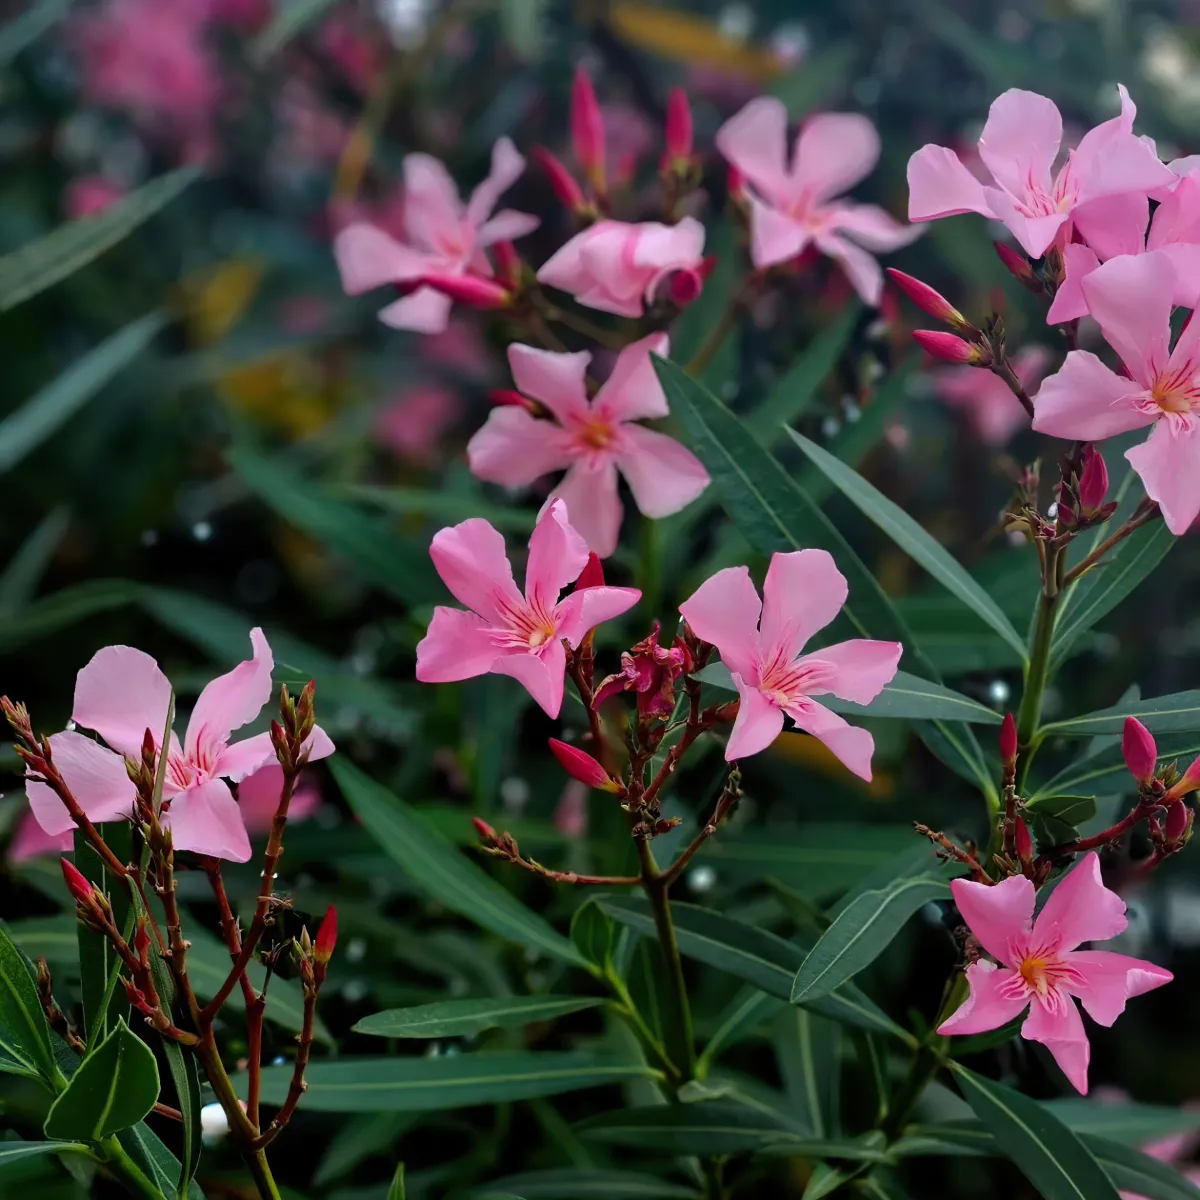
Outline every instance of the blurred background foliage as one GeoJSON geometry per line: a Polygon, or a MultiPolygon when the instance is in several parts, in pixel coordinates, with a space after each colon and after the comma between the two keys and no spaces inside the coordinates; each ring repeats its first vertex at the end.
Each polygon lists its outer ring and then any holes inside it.
{"type": "MultiPolygon", "coordinates": [[[[652,4],[579,0],[151,0],[0,2],[0,475],[0,690],[27,701],[44,731],[65,723],[75,671],[103,644],[130,642],[156,655],[186,700],[213,670],[244,658],[250,624],[267,628],[283,680],[318,679],[318,713],[342,751],[464,845],[473,813],[516,833],[526,851],[568,869],[623,870],[633,857],[623,817],[597,797],[575,793],[543,747],[556,728],[505,678],[417,691],[412,652],[442,591],[425,552],[436,528],[478,514],[523,542],[541,497],[511,498],[470,478],[462,448],[486,415],[488,389],[507,384],[504,322],[460,310],[446,336],[421,338],[382,327],[373,302],[342,295],[329,246],[335,205],[389,202],[407,151],[441,156],[464,189],[482,177],[495,138],[564,150],[571,71],[587,65],[633,174],[630,205],[653,179],[668,86],[689,89],[701,148],[742,101],[765,89],[782,96],[795,118],[820,108],[861,110],[880,126],[884,158],[859,194],[903,215],[906,159],[924,142],[971,145],[993,96],[1013,85],[1049,94],[1078,131],[1116,112],[1116,82],[1128,85],[1164,158],[1200,150],[1200,7],[1190,0],[870,0],[652,4]],[[117,46],[97,23],[116,11],[128,22],[117,46]],[[82,233],[54,232],[66,218],[98,211],[82,233]]],[[[1028,432],[997,449],[935,397],[895,296],[866,312],[835,273],[820,263],[755,308],[705,381],[764,432],[787,420],[858,467],[966,562],[1022,629],[1037,585],[1030,553],[1007,543],[996,524],[1019,465],[1038,451],[1028,432]]],[[[809,739],[790,734],[749,766],[738,819],[688,874],[683,896],[785,934],[810,922],[813,908],[905,847],[912,818],[977,834],[984,809],[972,787],[935,761],[902,722],[877,722],[876,782],[860,785],[809,739]]],[[[338,902],[344,939],[321,1013],[342,1053],[380,1053],[380,1042],[347,1032],[364,1013],[427,999],[545,988],[564,970],[477,931],[422,891],[403,869],[407,846],[374,844],[324,776],[322,807],[289,835],[285,880],[302,915],[338,902]]],[[[572,1123],[622,1099],[595,1091],[499,1108],[337,1117],[300,1109],[278,1171],[296,1196],[383,1197],[395,1160],[407,1161],[409,1196],[464,1195],[501,1174],[574,1165],[627,1165],[629,1153],[581,1138],[572,1123]]],[[[1130,949],[1171,967],[1180,983],[1142,1000],[1115,1031],[1095,1031],[1093,1077],[1162,1104],[1200,1098],[1200,1038],[1183,1017],[1200,978],[1200,866],[1183,854],[1132,901],[1130,949]]],[[[1132,597],[1080,642],[1047,700],[1047,716],[1101,709],[1135,684],[1146,696],[1185,689],[1195,677],[1200,637],[1194,602],[1200,556],[1189,534],[1132,597]]],[[[778,444],[780,458],[825,500],[957,689],[1002,710],[1020,682],[1013,653],[778,444]]],[[[639,638],[719,565],[757,560],[709,494],[674,519],[627,524],[609,579],[641,586],[647,603],[602,631],[602,657],[639,638]]],[[[936,286],[973,319],[1000,307],[1014,346],[1061,345],[993,252],[984,220],[940,221],[892,261],[936,286]]],[[[910,927],[862,981],[892,1016],[932,1015],[954,955],[935,912],[910,927]]],[[[37,858],[2,865],[0,910],[69,982],[74,942],[54,868],[37,858]]],[[[675,358],[687,361],[743,268],[725,203],[724,165],[706,153],[709,244],[722,258],[705,294],[673,331],[675,358]]],[[[727,1062],[745,1089],[792,1090],[796,1031],[767,1006],[727,1062]]],[[[935,1159],[914,1166],[911,1194],[1018,1195],[1029,1185],[997,1162],[935,1159]]],[[[545,180],[531,168],[508,199],[544,222],[520,249],[537,266],[569,231],[545,180]]],[[[617,1036],[591,1011],[539,1032],[500,1031],[487,1045],[590,1046],[617,1036]]],[[[709,1037],[744,998],[735,980],[693,967],[699,1032],[709,1037]]],[[[715,754],[690,758],[670,810],[694,822],[720,784],[715,754]]],[[[504,885],[561,925],[583,897],[501,871],[504,885]]],[[[1044,1063],[1018,1042],[1001,1065],[1037,1095],[1058,1090],[1044,1063]]],[[[55,1166],[0,1180],[64,1198],[88,1189],[55,1166]]],[[[803,1160],[755,1166],[773,1197],[803,1194],[803,1160]]],[[[3,829],[13,832],[24,808],[14,755],[1,750],[3,829]]],[[[820,1040],[830,1062],[847,1061],[846,1108],[863,1105],[862,1064],[826,1030],[820,1040]]],[[[37,1098],[3,1081],[3,1123],[21,1131],[37,1098]]],[[[212,1148],[200,1173],[207,1186],[232,1164],[212,1148]]],[[[250,867],[233,875],[241,901],[256,894],[250,867]]]]}

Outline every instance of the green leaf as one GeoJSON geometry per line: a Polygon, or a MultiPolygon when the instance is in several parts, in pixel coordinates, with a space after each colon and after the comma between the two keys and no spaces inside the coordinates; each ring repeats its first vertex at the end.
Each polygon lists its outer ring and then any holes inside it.
{"type": "Polygon", "coordinates": [[[612,962],[616,943],[617,929],[613,922],[601,908],[594,897],[590,897],[573,913],[570,929],[571,940],[586,960],[602,972],[608,969],[612,962]]]}
{"type": "Polygon", "coordinates": [[[1195,1110],[1129,1102],[1101,1102],[1080,1097],[1069,1097],[1042,1102],[1057,1118],[1076,1132],[1091,1134],[1127,1145],[1138,1146],[1180,1134],[1200,1131],[1200,1113],[1195,1110]]]}
{"type": "Polygon", "coordinates": [[[1148,1200],[1200,1200],[1200,1189],[1171,1166],[1129,1146],[1090,1134],[1082,1134],[1081,1142],[1101,1166],[1113,1185],[1125,1194],[1135,1194],[1148,1200]]]}
{"type": "Polygon", "coordinates": [[[0,1071],[37,1077],[54,1090],[61,1085],[62,1077],[54,1056],[48,1024],[38,996],[35,977],[28,961],[14,943],[6,930],[0,926],[0,1055],[0,1071]]]}
{"type": "MultiPolygon", "coordinates": [[[[1002,715],[981,703],[941,685],[898,670],[892,681],[885,685],[879,696],[868,705],[860,705],[828,695],[821,696],[821,703],[832,710],[843,714],[896,719],[937,719],[973,723],[999,725],[1003,719],[1002,715]]],[[[722,662],[714,662],[696,673],[695,677],[708,684],[736,692],[728,666],[722,662]]]]}
{"type": "Polygon", "coordinates": [[[0,616],[7,616],[15,613],[30,601],[37,591],[41,579],[62,542],[70,523],[70,509],[64,505],[50,511],[24,540],[0,575],[0,616]]]}
{"type": "Polygon", "coordinates": [[[425,545],[401,541],[381,520],[326,494],[320,484],[297,475],[278,459],[261,456],[246,446],[234,446],[227,455],[231,467],[261,499],[283,519],[353,563],[364,577],[410,607],[428,602],[441,594],[425,545]]]}
{"type": "MultiPolygon", "coordinates": [[[[792,982],[807,949],[763,930],[692,904],[672,903],[680,952],[741,979],[776,997],[790,999],[792,982]]],[[[841,1023],[888,1034],[912,1046],[915,1040],[851,984],[812,1002],[813,1010],[841,1023]]],[[[598,901],[609,915],[646,937],[656,936],[649,908],[633,899],[606,895],[598,901]]]]}
{"type": "Polygon", "coordinates": [[[0,1145],[0,1170],[27,1159],[42,1157],[53,1154],[90,1154],[90,1147],[79,1143],[3,1141],[0,1145]]]}
{"type": "Polygon", "coordinates": [[[754,988],[746,987],[734,1000],[727,1009],[725,1017],[707,1043],[697,1065],[697,1076],[703,1079],[724,1051],[746,1038],[758,1027],[781,1011],[783,1004],[780,999],[754,988]]]}
{"type": "Polygon", "coordinates": [[[701,1193],[695,1189],[666,1181],[651,1175],[625,1170],[561,1168],[527,1172],[506,1177],[472,1190],[468,1195],[479,1198],[505,1191],[521,1195],[527,1200],[701,1200],[701,1193]]]}
{"type": "Polygon", "coordinates": [[[282,0],[269,25],[256,37],[251,46],[251,53],[260,63],[279,50],[308,26],[320,20],[328,9],[332,7],[336,0],[282,0]]]}
{"type": "Polygon", "coordinates": [[[478,493],[461,494],[428,488],[405,487],[387,488],[370,485],[351,485],[332,489],[333,494],[373,505],[399,515],[431,517],[446,523],[456,523],[473,517],[484,517],[499,531],[529,535],[534,528],[536,516],[535,510],[490,503],[478,493]]]}
{"type": "Polygon", "coordinates": [[[789,430],[792,439],[803,452],[857,508],[923,567],[932,577],[973,611],[1017,652],[1025,660],[1025,643],[1001,609],[956,559],[906,512],[876,489],[858,473],[800,434],[789,430]]]}
{"type": "Polygon", "coordinates": [[[37,40],[67,14],[74,0],[35,0],[24,14],[5,23],[0,29],[0,65],[7,66],[20,53],[37,40]]]}
{"type": "Polygon", "coordinates": [[[795,979],[790,998],[793,1004],[810,1002],[827,995],[867,967],[886,950],[900,929],[915,912],[932,900],[950,898],[947,874],[930,849],[923,846],[900,855],[886,872],[890,876],[861,891],[848,901],[802,963],[795,979]]]}
{"type": "Polygon", "coordinates": [[[386,1200],[406,1200],[405,1173],[405,1166],[402,1162],[396,1166],[392,1180],[387,1193],[386,1200]]]}
{"type": "Polygon", "coordinates": [[[830,98],[843,90],[848,80],[855,78],[854,71],[858,56],[858,50],[854,42],[847,40],[833,45],[805,60],[802,66],[772,82],[768,90],[784,102],[791,120],[795,120],[827,104],[830,98]]]}
{"type": "Polygon", "coordinates": [[[914,728],[932,754],[959,776],[979,788],[983,795],[998,803],[998,794],[994,777],[972,728],[961,722],[953,723],[932,721],[921,723],[914,728]]]}
{"type": "Polygon", "coordinates": [[[0,473],[6,472],[63,426],[117,374],[135,360],[149,345],[166,324],[165,313],[153,312],[125,326],[75,362],[21,406],[0,420],[0,473]]]}
{"type": "Polygon", "coordinates": [[[909,1194],[894,1173],[884,1168],[878,1168],[853,1184],[854,1191],[870,1200],[909,1200],[909,1194]]]}
{"type": "Polygon", "coordinates": [[[752,1150],[787,1139],[790,1143],[796,1139],[795,1131],[757,1108],[722,1102],[708,1102],[677,1105],[658,1105],[624,1109],[598,1114],[579,1122],[574,1128],[586,1139],[622,1146],[643,1147],[651,1144],[660,1152],[676,1155],[727,1155],[752,1150]]]}
{"type": "Polygon", "coordinates": [[[1042,847],[1062,844],[1078,837],[1078,827],[1096,815],[1098,805],[1092,796],[1056,796],[1040,798],[1024,806],[1023,814],[1030,824],[1038,845],[1042,847]]]}
{"type": "MultiPolygon", "coordinates": [[[[305,1112],[421,1112],[480,1106],[659,1077],[655,1071],[644,1065],[601,1054],[550,1051],[477,1053],[432,1057],[351,1058],[311,1063],[306,1073],[305,1112]]],[[[264,1069],[262,1076],[262,1100],[269,1104],[282,1104],[292,1079],[291,1065],[264,1069]]],[[[239,1085],[244,1094],[245,1076],[239,1076],[239,1085]]]]}
{"type": "MultiPolygon", "coordinates": [[[[1122,754],[1121,745],[1105,745],[1094,754],[1086,755],[1065,767],[1045,783],[1039,786],[1029,800],[1030,807],[1038,806],[1048,797],[1088,795],[1094,796],[1132,786],[1132,780],[1122,754]]],[[[1159,760],[1187,759],[1200,753],[1200,732],[1175,734],[1158,743],[1159,760]]]]}
{"type": "Polygon", "coordinates": [[[965,1099],[1008,1157],[1016,1164],[1046,1200],[1118,1200],[1116,1190],[1100,1165],[1078,1137],[1042,1105],[1009,1088],[980,1076],[957,1064],[953,1064],[954,1074],[965,1099]]]}
{"type": "Polygon", "coordinates": [[[352,1027],[354,1032],[390,1038],[423,1038],[466,1037],[494,1028],[515,1028],[546,1021],[603,1004],[601,998],[542,995],[497,998],[453,1000],[385,1011],[363,1018],[352,1027]]]}
{"type": "MultiPolygon", "coordinates": [[[[107,936],[76,921],[83,1004],[89,1051],[100,1045],[129,1014],[129,1003],[124,989],[117,985],[122,963],[107,936]]],[[[124,881],[111,873],[103,858],[93,849],[86,835],[77,829],[74,836],[74,863],[81,873],[107,896],[112,907],[115,923],[128,939],[132,934],[130,892],[124,881]]],[[[97,826],[98,832],[120,862],[129,863],[132,851],[131,824],[127,821],[115,821],[97,826]]]]}
{"type": "Polygon", "coordinates": [[[546,40],[547,0],[500,0],[500,18],[505,40],[515,56],[521,63],[531,63],[539,61],[546,40]]]}
{"type": "Polygon", "coordinates": [[[331,769],[348,803],[370,834],[416,884],[454,912],[511,941],[578,966],[589,965],[576,946],[518,900],[421,819],[413,810],[341,755],[330,760],[331,769]]]}
{"type": "Polygon", "coordinates": [[[420,1119],[417,1113],[379,1112],[352,1119],[343,1125],[330,1139],[313,1180],[314,1187],[322,1188],[347,1174],[362,1162],[374,1155],[388,1153],[399,1138],[420,1119]]]}
{"type": "Polygon", "coordinates": [[[0,312],[6,311],[67,277],[107,250],[164,207],[200,176],[201,167],[185,166],[160,176],[125,196],[101,212],[60,226],[49,234],[0,258],[0,312]]]}
{"type": "Polygon", "coordinates": [[[824,1200],[824,1197],[831,1195],[854,1177],[856,1169],[839,1167],[819,1161],[813,1164],[813,1169],[800,1200],[824,1200]]]}
{"type": "Polygon", "coordinates": [[[795,1008],[782,1013],[776,1024],[775,1048],[781,1076],[791,1101],[795,1118],[816,1138],[834,1138],[840,1130],[839,1105],[841,1030],[838,1025],[803,1008],[795,1008]]]}
{"type": "MultiPolygon", "coordinates": [[[[166,1198],[175,1194],[182,1168],[178,1159],[144,1121],[117,1134],[117,1141],[143,1172],[159,1189],[166,1198]]],[[[186,1194],[188,1200],[205,1200],[204,1194],[194,1180],[189,1184],[186,1194]]]]}
{"type": "Polygon", "coordinates": [[[99,1046],[85,1057],[66,1088],[55,1100],[45,1121],[46,1137],[57,1140],[97,1142],[136,1125],[150,1112],[159,1097],[159,1073],[153,1051],[121,1021],[99,1046]]]}
{"type": "Polygon", "coordinates": [[[1091,713],[1050,723],[1040,728],[1039,739],[1054,736],[1087,737],[1121,735],[1127,717],[1137,717],[1153,734],[1200,731],[1200,689],[1146,699],[1134,699],[1091,713]]]}

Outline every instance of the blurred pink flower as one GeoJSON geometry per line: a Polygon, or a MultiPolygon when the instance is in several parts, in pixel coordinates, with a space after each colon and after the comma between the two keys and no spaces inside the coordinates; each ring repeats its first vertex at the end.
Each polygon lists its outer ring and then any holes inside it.
{"type": "Polygon", "coordinates": [[[692,452],[668,436],[636,422],[669,415],[667,401],[648,354],[667,354],[666,334],[656,334],[623,348],[608,379],[589,401],[585,377],[592,356],[587,352],[557,353],[517,344],[509,346],[509,361],[519,393],[543,405],[550,419],[539,419],[522,405],[498,405],[467,445],[471,471],[480,478],[509,487],[523,487],[554,471],[568,470],[552,495],[561,498],[588,547],[603,559],[616,549],[623,514],[618,489],[618,470],[627,481],[639,510],[656,519],[679,511],[698,496],[710,482],[707,472],[692,452]]]}
{"type": "Polygon", "coordinates": [[[216,23],[228,25],[242,32],[253,32],[265,24],[272,14],[272,0],[210,0],[211,6],[210,11],[211,19],[216,23]]]}
{"type": "Polygon", "coordinates": [[[588,827],[588,801],[590,790],[587,784],[572,779],[567,784],[553,814],[553,822],[556,828],[564,837],[574,840],[579,840],[586,836],[588,827]]]}
{"type": "Polygon", "coordinates": [[[419,348],[422,355],[427,361],[452,369],[457,373],[477,379],[486,377],[493,372],[493,360],[486,341],[477,323],[466,319],[452,319],[444,330],[422,339],[419,348]]]}
{"type": "Polygon", "coordinates": [[[319,90],[303,79],[292,78],[285,80],[274,101],[279,127],[277,135],[277,151],[289,168],[298,166],[305,169],[323,168],[337,161],[351,135],[351,124],[331,108],[319,90]]]}
{"type": "Polygon", "coordinates": [[[76,177],[68,183],[63,196],[63,209],[68,218],[73,220],[96,214],[107,208],[125,194],[125,189],[113,183],[102,176],[96,174],[76,177]]]}
{"type": "Polygon", "coordinates": [[[894,678],[902,649],[899,643],[854,639],[801,655],[804,644],[836,617],[849,595],[847,582],[826,550],[810,549],[772,555],[760,599],[746,566],[725,568],[708,579],[679,609],[695,636],[716,646],[740,695],[740,707],[724,755],[729,762],[765,751],[782,731],[786,714],[802,730],[820,739],[850,771],[870,782],[873,736],[812,699],[813,695],[830,694],[865,706],[894,678]]]}
{"type": "Polygon", "coordinates": [[[859,114],[817,114],[802,125],[789,162],[787,147],[787,111],[781,100],[759,96],[720,128],[715,139],[719,151],[749,182],[746,195],[751,215],[752,257],[756,267],[764,268],[793,260],[811,245],[838,261],[860,295],[869,304],[878,305],[882,292],[882,272],[871,252],[893,250],[912,242],[921,231],[901,225],[880,207],[840,202],[836,198],[869,174],[880,157],[880,142],[875,126],[859,114]]]}
{"type": "MultiPolygon", "coordinates": [[[[238,784],[237,797],[240,812],[248,833],[252,836],[260,836],[269,832],[280,798],[284,778],[282,769],[276,760],[261,767],[238,784]]],[[[288,817],[289,823],[307,820],[315,813],[322,800],[320,788],[311,773],[303,772],[300,776],[289,804],[288,817]]]]}
{"type": "Polygon", "coordinates": [[[942,1035],[971,1035],[999,1028],[1029,1010],[1020,1035],[1044,1044],[1072,1085],[1082,1094],[1087,1094],[1090,1045],[1075,1000],[1079,1000],[1092,1019],[1109,1028],[1124,1011],[1128,999],[1170,983],[1173,974],[1154,964],[1109,951],[1076,949],[1083,943],[1107,941],[1127,929],[1126,903],[1102,883],[1098,856],[1091,851],[1059,881],[1035,919],[1035,888],[1025,876],[1010,876],[993,885],[955,878],[950,884],[959,912],[983,950],[1000,964],[982,958],[967,967],[970,996],[936,1031],[942,1035]]]}
{"type": "Polygon", "coordinates": [[[44,831],[30,810],[22,814],[9,850],[10,862],[17,863],[27,861],[34,858],[70,852],[73,848],[74,828],[69,828],[58,834],[49,834],[44,831]]]}
{"type": "Polygon", "coordinates": [[[392,327],[436,334],[446,328],[453,302],[449,296],[419,283],[424,277],[468,274],[490,278],[494,272],[484,250],[493,244],[525,235],[538,227],[539,218],[504,208],[492,215],[501,195],[511,187],[524,171],[525,161],[508,138],[500,138],[493,149],[491,172],[463,205],[456,185],[441,162],[425,154],[409,154],[404,160],[404,237],[398,240],[376,226],[361,222],[348,223],[334,238],[334,251],[345,291],[354,296],[389,283],[415,289],[381,310],[379,318],[392,327]]]}
{"type": "MultiPolygon", "coordinates": [[[[1029,416],[1006,383],[987,369],[969,366],[937,368],[929,374],[935,393],[948,404],[960,410],[982,440],[989,445],[998,446],[1007,444],[1014,434],[1029,423],[1029,416]]],[[[1052,356],[1046,347],[1032,344],[1012,356],[1009,360],[1018,378],[1031,395],[1040,384],[1052,356]]]]}
{"type": "Polygon", "coordinates": [[[321,26],[317,39],[322,51],[337,65],[346,81],[361,94],[368,93],[376,81],[385,60],[383,45],[377,30],[369,31],[343,8],[331,15],[321,26]]]}
{"type": "Polygon", "coordinates": [[[586,542],[568,523],[566,504],[557,499],[545,508],[530,539],[524,596],[517,589],[502,535],[487,521],[477,517],[437,532],[429,551],[441,579],[467,610],[438,606],[427,632],[417,647],[416,677],[420,682],[453,682],[497,672],[517,679],[550,717],[557,717],[562,703],[566,662],[563,641],[576,648],[591,628],[628,610],[641,598],[638,589],[607,587],[580,588],[560,600],[561,590],[577,579],[589,562],[586,542]]]}
{"type": "Polygon", "coordinates": [[[461,396],[452,389],[435,384],[423,384],[404,389],[379,412],[374,424],[375,439],[399,457],[420,464],[428,464],[436,459],[440,438],[461,414],[463,407],[461,396]]]}

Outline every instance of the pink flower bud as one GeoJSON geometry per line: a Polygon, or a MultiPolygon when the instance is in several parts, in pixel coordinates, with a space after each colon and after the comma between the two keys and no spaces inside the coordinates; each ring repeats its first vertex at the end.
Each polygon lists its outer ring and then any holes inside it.
{"type": "Polygon", "coordinates": [[[680,308],[686,307],[698,299],[702,292],[704,284],[703,277],[698,270],[687,268],[675,272],[671,275],[669,292],[672,302],[680,308]]]}
{"type": "Polygon", "coordinates": [[[1012,713],[1007,713],[1002,724],[999,738],[1001,755],[1007,771],[1016,761],[1018,749],[1018,738],[1016,724],[1012,713]]]}
{"type": "Polygon", "coordinates": [[[689,160],[693,151],[693,119],[687,95],[683,88],[675,87],[670,90],[667,104],[665,140],[668,158],[675,164],[683,164],[689,160]]]}
{"type": "Polygon", "coordinates": [[[496,831],[485,821],[479,817],[472,817],[472,822],[479,836],[486,842],[491,843],[496,841],[497,837],[496,831]]]}
{"type": "Polygon", "coordinates": [[[937,331],[917,330],[913,332],[913,339],[934,358],[957,364],[979,366],[983,364],[984,356],[978,347],[974,346],[953,334],[937,331]]]}
{"type": "Polygon", "coordinates": [[[337,942],[338,930],[337,906],[330,906],[327,910],[319,927],[314,947],[313,958],[317,964],[326,965],[330,960],[337,942]]]}
{"type": "Polygon", "coordinates": [[[1081,506],[1086,515],[1098,510],[1104,502],[1109,486],[1109,478],[1105,461],[1101,453],[1093,446],[1089,446],[1086,451],[1084,467],[1080,477],[1078,493],[1081,506]]]}
{"type": "Polygon", "coordinates": [[[1033,858],[1033,845],[1029,829],[1023,819],[1017,816],[1015,827],[1015,843],[1018,857],[1023,864],[1031,862],[1033,858]]]}
{"type": "Polygon", "coordinates": [[[618,787],[610,778],[601,764],[587,752],[556,739],[550,738],[549,743],[550,748],[565,771],[573,778],[589,786],[610,792],[618,792],[618,787]]]}
{"type": "Polygon", "coordinates": [[[496,243],[493,248],[498,275],[510,290],[515,290],[520,279],[522,266],[520,257],[513,243],[507,240],[503,240],[496,243]]]}
{"type": "Polygon", "coordinates": [[[1168,843],[1176,843],[1182,840],[1187,833],[1191,822],[1191,810],[1181,801],[1176,801],[1168,807],[1165,825],[1165,836],[1168,843]]]}
{"type": "Polygon", "coordinates": [[[510,291],[496,281],[473,275],[428,275],[421,278],[420,283],[472,307],[488,310],[508,307],[513,299],[510,291]]]}
{"type": "Polygon", "coordinates": [[[731,199],[738,201],[745,199],[745,191],[746,179],[743,173],[736,167],[730,164],[727,170],[727,190],[731,199]]]}
{"type": "Polygon", "coordinates": [[[522,407],[532,412],[537,412],[538,406],[520,393],[512,389],[493,389],[488,393],[488,398],[491,403],[498,406],[505,406],[522,407]]]}
{"type": "Polygon", "coordinates": [[[556,156],[544,147],[538,146],[533,148],[531,154],[545,173],[556,196],[562,204],[572,212],[578,213],[587,209],[587,202],[577,182],[564,165],[556,156]]]}
{"type": "Polygon", "coordinates": [[[1127,717],[1124,724],[1122,740],[1122,751],[1127,767],[1139,784],[1145,784],[1153,778],[1157,760],[1157,750],[1155,740],[1147,728],[1134,717],[1127,717]]]}
{"type": "Polygon", "coordinates": [[[605,135],[603,118],[590,77],[583,68],[576,69],[572,87],[570,119],[573,143],[577,160],[596,191],[602,193],[605,188],[605,135]]]}
{"type": "Polygon", "coordinates": [[[999,258],[1012,275],[1026,287],[1036,291],[1041,290],[1029,260],[1022,254],[1003,243],[993,242],[994,247],[999,258]]]}
{"type": "Polygon", "coordinates": [[[90,909],[94,904],[94,887],[78,869],[65,857],[60,859],[61,867],[66,884],[72,896],[78,904],[90,909]]]}
{"type": "Polygon", "coordinates": [[[952,306],[941,294],[925,283],[894,268],[888,268],[887,273],[895,285],[909,297],[924,312],[964,333],[972,333],[977,332],[961,313],[952,306]]]}
{"type": "Polygon", "coordinates": [[[594,587],[601,587],[605,585],[605,580],[602,563],[598,555],[594,552],[589,552],[587,563],[575,582],[574,590],[578,591],[594,587]]]}

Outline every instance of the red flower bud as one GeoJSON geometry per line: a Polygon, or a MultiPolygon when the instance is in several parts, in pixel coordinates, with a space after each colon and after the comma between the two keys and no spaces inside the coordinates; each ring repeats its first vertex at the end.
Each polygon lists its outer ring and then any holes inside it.
{"type": "Polygon", "coordinates": [[[1033,858],[1033,847],[1031,835],[1027,825],[1021,818],[1017,816],[1015,827],[1015,843],[1018,857],[1023,864],[1030,863],[1033,858]]]}
{"type": "Polygon", "coordinates": [[[517,391],[510,389],[495,389],[489,392],[489,400],[493,405],[522,407],[532,412],[537,411],[537,406],[517,391]]]}
{"type": "Polygon", "coordinates": [[[703,290],[704,278],[698,270],[688,268],[676,271],[670,277],[669,295],[673,303],[680,308],[685,308],[699,298],[703,290]]]}
{"type": "Polygon", "coordinates": [[[605,189],[605,134],[603,118],[590,77],[580,66],[575,73],[572,87],[570,120],[572,136],[577,161],[597,192],[602,193],[605,189]]]}
{"type": "Polygon", "coordinates": [[[67,859],[63,857],[60,862],[66,884],[72,896],[79,905],[90,908],[94,905],[95,888],[79,870],[67,859]]]}
{"type": "Polygon", "coordinates": [[[494,280],[472,275],[428,275],[421,278],[420,283],[471,307],[487,310],[508,307],[512,301],[512,295],[508,289],[494,280]]]}
{"type": "Polygon", "coordinates": [[[1024,286],[1040,293],[1041,289],[1029,260],[1022,254],[1003,243],[993,242],[994,247],[999,258],[1012,275],[1024,286]]]}
{"type": "Polygon", "coordinates": [[[974,346],[956,335],[939,331],[915,330],[912,335],[915,341],[934,358],[953,363],[977,366],[983,366],[986,357],[978,346],[974,346]]]}
{"type": "Polygon", "coordinates": [[[668,158],[677,164],[684,163],[691,158],[693,147],[693,119],[687,95],[683,88],[675,87],[670,90],[667,104],[665,140],[668,158]]]}
{"type": "Polygon", "coordinates": [[[1157,760],[1157,750],[1155,740],[1147,728],[1133,716],[1125,719],[1122,741],[1122,751],[1127,767],[1139,784],[1145,784],[1153,778],[1157,760]]]}
{"type": "Polygon", "coordinates": [[[537,146],[530,153],[545,173],[556,196],[563,205],[571,211],[577,213],[585,211],[588,207],[587,202],[577,182],[560,160],[545,147],[537,146]]]}
{"type": "Polygon", "coordinates": [[[1176,843],[1182,840],[1187,833],[1191,824],[1191,810],[1181,801],[1176,801],[1168,807],[1165,825],[1165,838],[1170,843],[1176,843]]]}
{"type": "Polygon", "coordinates": [[[1001,756],[1007,770],[1010,764],[1015,764],[1018,750],[1018,738],[1016,724],[1012,713],[1007,713],[1001,727],[999,739],[1001,756]]]}
{"type": "Polygon", "coordinates": [[[510,290],[516,290],[521,274],[522,266],[520,257],[512,241],[503,240],[496,243],[493,248],[498,275],[504,282],[510,290]]]}
{"type": "Polygon", "coordinates": [[[926,313],[943,322],[962,333],[975,334],[979,332],[943,296],[927,284],[894,268],[888,268],[887,273],[895,285],[926,313]]]}
{"type": "Polygon", "coordinates": [[[736,201],[744,199],[746,179],[743,173],[736,167],[731,164],[727,170],[727,190],[730,198],[736,201]]]}
{"type": "Polygon", "coordinates": [[[497,840],[497,836],[496,831],[485,821],[479,817],[472,817],[472,822],[479,836],[486,842],[491,843],[497,840]]]}
{"type": "Polygon", "coordinates": [[[327,910],[319,927],[314,947],[313,957],[316,964],[325,965],[330,961],[337,941],[338,931],[337,911],[336,906],[330,906],[327,910]]]}
{"type": "Polygon", "coordinates": [[[556,739],[550,738],[549,743],[550,748],[562,767],[571,777],[591,787],[615,793],[619,790],[601,764],[587,752],[556,739]]]}
{"type": "Polygon", "coordinates": [[[146,962],[150,943],[150,938],[144,921],[139,921],[134,935],[133,948],[140,961],[146,962]]]}
{"type": "Polygon", "coordinates": [[[1079,480],[1078,495],[1084,514],[1089,514],[1099,509],[1103,503],[1109,487],[1108,471],[1102,454],[1093,446],[1089,446],[1085,454],[1085,464],[1079,480]]]}
{"type": "Polygon", "coordinates": [[[601,560],[595,552],[589,552],[587,563],[575,582],[574,590],[579,591],[588,588],[605,586],[605,579],[601,560]]]}

